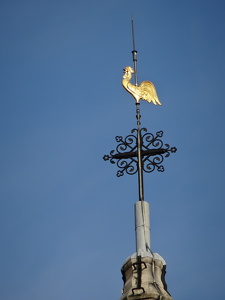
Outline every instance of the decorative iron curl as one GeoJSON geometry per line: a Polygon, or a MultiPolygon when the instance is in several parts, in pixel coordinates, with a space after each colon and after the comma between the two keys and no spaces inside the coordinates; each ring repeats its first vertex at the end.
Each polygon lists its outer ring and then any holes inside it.
{"type": "Polygon", "coordinates": [[[117,162],[117,166],[122,170],[118,170],[117,173],[117,177],[120,177],[124,175],[124,171],[125,172],[129,175],[133,175],[138,172],[137,164],[137,160],[136,163],[132,163],[136,160],[131,160],[128,162],[127,160],[123,159],[119,159],[117,162]]]}
{"type": "Polygon", "coordinates": [[[158,131],[155,136],[151,133],[145,133],[142,137],[142,139],[143,147],[147,149],[151,146],[156,149],[159,149],[163,147],[163,141],[158,138],[163,136],[163,131],[158,131]]]}
{"type": "Polygon", "coordinates": [[[133,135],[129,135],[124,139],[120,136],[116,136],[116,141],[119,142],[119,143],[116,148],[116,151],[119,153],[123,153],[128,150],[130,151],[134,151],[137,146],[137,137],[133,135]]]}
{"type": "Polygon", "coordinates": [[[159,155],[154,156],[153,159],[151,159],[148,157],[143,160],[143,170],[148,173],[150,173],[154,171],[156,169],[160,172],[164,172],[164,166],[160,164],[163,162],[164,158],[163,156],[158,154],[159,155]]]}
{"type": "MultiPolygon", "coordinates": [[[[140,129],[141,137],[141,146],[142,168],[144,172],[150,173],[156,170],[159,172],[164,172],[164,167],[162,163],[165,157],[169,157],[171,153],[174,153],[178,150],[175,146],[170,148],[169,143],[164,145],[162,140],[160,139],[163,135],[163,131],[158,131],[155,136],[151,133],[147,133],[147,129],[145,128],[140,129]]],[[[124,138],[121,136],[116,136],[116,140],[118,144],[116,150],[112,150],[109,155],[104,155],[103,160],[109,160],[111,164],[116,164],[119,169],[117,172],[117,177],[122,177],[126,172],[129,176],[137,173],[138,169],[138,161],[137,157],[138,147],[137,137],[138,131],[137,129],[132,129],[131,134],[124,138]]]]}

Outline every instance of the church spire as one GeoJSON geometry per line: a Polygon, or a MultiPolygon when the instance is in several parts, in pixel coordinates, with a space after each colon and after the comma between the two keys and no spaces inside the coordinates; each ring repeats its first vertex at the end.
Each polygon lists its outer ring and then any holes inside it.
{"type": "Polygon", "coordinates": [[[134,67],[125,67],[121,85],[135,98],[136,112],[137,128],[133,129],[129,135],[124,138],[121,136],[116,136],[117,145],[116,150],[112,150],[109,155],[104,155],[103,159],[117,165],[119,169],[117,172],[117,177],[123,176],[126,173],[130,175],[138,173],[138,178],[139,200],[135,204],[135,221],[136,243],[136,252],[129,257],[123,265],[121,270],[123,278],[124,284],[123,292],[120,300],[133,300],[142,299],[151,300],[155,299],[166,300],[173,300],[167,291],[167,287],[165,281],[166,264],[164,259],[158,254],[152,252],[150,245],[150,222],[149,203],[144,200],[144,189],[143,172],[150,173],[156,170],[163,173],[164,170],[163,162],[165,157],[169,157],[171,153],[175,153],[177,149],[168,145],[163,143],[161,139],[163,135],[163,131],[158,131],[155,135],[148,133],[146,128],[141,128],[140,100],[145,100],[156,105],[161,105],[154,86],[150,81],[144,81],[138,87],[137,66],[137,50],[135,49],[134,28],[134,22],[132,18],[132,30],[133,50],[132,52],[134,67]],[[134,74],[135,84],[131,84],[132,74],[134,74]]]}

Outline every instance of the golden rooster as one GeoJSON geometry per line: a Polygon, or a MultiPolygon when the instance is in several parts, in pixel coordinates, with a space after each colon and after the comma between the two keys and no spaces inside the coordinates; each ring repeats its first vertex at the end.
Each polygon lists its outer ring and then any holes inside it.
{"type": "Polygon", "coordinates": [[[161,104],[158,98],[155,87],[152,82],[147,81],[143,81],[139,86],[133,85],[130,81],[134,72],[133,68],[129,66],[124,69],[124,75],[122,80],[122,84],[125,89],[135,98],[137,103],[139,103],[141,98],[142,99],[151,102],[156,105],[161,105],[161,104]]]}

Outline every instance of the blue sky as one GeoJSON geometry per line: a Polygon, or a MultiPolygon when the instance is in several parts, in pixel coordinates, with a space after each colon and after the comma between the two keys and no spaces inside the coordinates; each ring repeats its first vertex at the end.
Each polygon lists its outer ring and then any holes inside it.
{"type": "Polygon", "coordinates": [[[155,84],[162,107],[155,106],[146,102],[141,103],[142,124],[149,132],[164,131],[163,141],[178,148],[178,152],[164,161],[165,173],[144,174],[145,200],[151,204],[151,250],[160,254],[167,262],[167,285],[173,298],[181,300],[222,298],[225,292],[224,282],[225,210],[224,172],[225,162],[224,156],[225,68],[224,56],[225,50],[225,1],[190,0],[186,1],[170,0],[134,0],[94,1],[50,0],[28,1],[2,0],[0,6],[0,28],[1,44],[0,67],[1,97],[0,120],[1,142],[0,233],[1,239],[0,254],[0,298],[4,300],[40,300],[105,299],[120,299],[122,284],[120,269],[125,259],[135,251],[133,205],[138,200],[137,175],[116,178],[116,166],[103,161],[102,157],[116,146],[115,135],[127,136],[136,125],[134,99],[120,86],[124,67],[132,64],[131,15],[135,20],[136,47],[138,51],[138,71],[139,81],[148,80],[155,84]]]}

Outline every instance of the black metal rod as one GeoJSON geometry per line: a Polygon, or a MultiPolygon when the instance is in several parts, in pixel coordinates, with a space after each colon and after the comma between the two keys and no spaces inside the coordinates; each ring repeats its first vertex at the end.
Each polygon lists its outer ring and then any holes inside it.
{"type": "Polygon", "coordinates": [[[133,48],[132,55],[133,55],[134,71],[135,81],[135,85],[138,86],[137,68],[137,50],[135,49],[135,45],[134,30],[134,21],[132,17],[131,21],[132,25],[132,34],[133,48]]]}
{"type": "Polygon", "coordinates": [[[136,109],[137,127],[137,144],[138,162],[138,178],[139,196],[139,201],[144,201],[144,194],[143,177],[142,158],[142,142],[141,131],[140,124],[141,126],[140,118],[141,120],[140,109],[140,103],[136,103],[136,109]]]}

